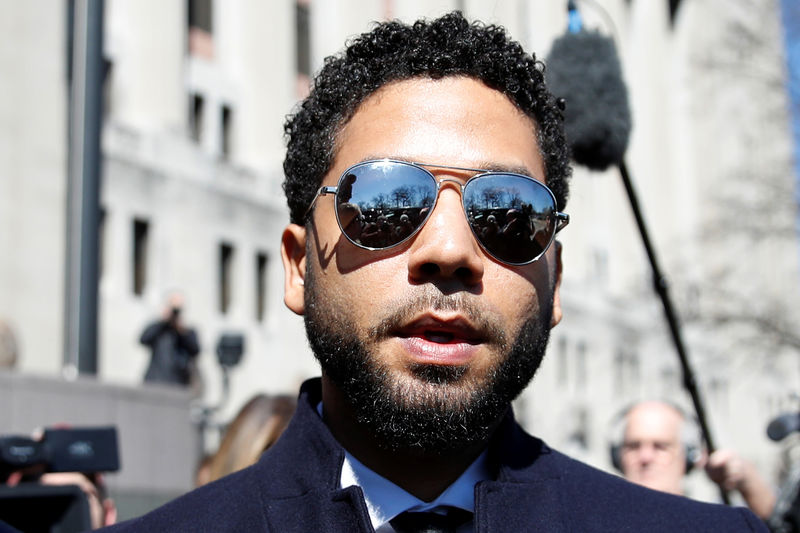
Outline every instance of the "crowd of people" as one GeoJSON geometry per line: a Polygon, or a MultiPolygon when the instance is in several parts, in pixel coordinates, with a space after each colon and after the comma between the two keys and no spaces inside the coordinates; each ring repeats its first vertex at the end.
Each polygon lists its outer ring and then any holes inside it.
{"type": "MultiPolygon", "coordinates": [[[[345,235],[353,242],[369,248],[381,248],[403,242],[414,233],[415,229],[420,227],[430,212],[430,207],[364,208],[353,202],[345,202],[338,206],[337,213],[345,235]]],[[[542,239],[547,239],[550,221],[533,217],[529,205],[519,208],[470,210],[468,219],[473,232],[487,240],[496,242],[497,247],[512,251],[521,248],[524,242],[537,239],[543,247],[542,239]]]]}

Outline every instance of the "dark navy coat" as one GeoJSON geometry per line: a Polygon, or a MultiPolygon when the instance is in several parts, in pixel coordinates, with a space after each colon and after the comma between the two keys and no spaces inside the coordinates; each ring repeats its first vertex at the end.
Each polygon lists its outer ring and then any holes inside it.
{"type": "MultiPolygon", "coordinates": [[[[547,447],[542,441],[527,434],[508,416],[493,439],[489,457],[498,467],[497,480],[478,483],[475,492],[475,533],[498,532],[576,533],[599,532],[724,532],[767,531],[765,525],[748,510],[704,503],[643,488],[583,464],[547,447]]],[[[303,384],[297,411],[283,436],[255,465],[191,492],[143,516],[108,528],[108,532],[250,532],[295,533],[373,532],[361,490],[357,487],[338,488],[344,453],[315,410],[321,396],[320,382],[317,378],[303,384]]]]}

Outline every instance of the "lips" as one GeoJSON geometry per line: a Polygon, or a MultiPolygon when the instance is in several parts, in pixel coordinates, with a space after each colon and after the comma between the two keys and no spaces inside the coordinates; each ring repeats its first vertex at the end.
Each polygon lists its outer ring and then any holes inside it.
{"type": "Polygon", "coordinates": [[[484,341],[484,337],[476,327],[468,320],[460,316],[440,316],[427,314],[413,320],[395,332],[395,336],[399,339],[414,362],[445,365],[461,365],[465,364],[474,357],[479,347],[484,341]]]}

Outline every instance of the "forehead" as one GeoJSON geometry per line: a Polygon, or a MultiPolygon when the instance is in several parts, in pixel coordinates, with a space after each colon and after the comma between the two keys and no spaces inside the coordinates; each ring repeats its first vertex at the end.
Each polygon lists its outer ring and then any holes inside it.
{"type": "Polygon", "coordinates": [[[628,440],[632,438],[641,439],[655,439],[668,441],[679,440],[683,417],[674,409],[666,405],[654,404],[633,409],[628,416],[625,436],[628,440]]]}
{"type": "Polygon", "coordinates": [[[345,168],[360,161],[385,157],[437,164],[482,168],[497,166],[525,168],[530,175],[544,182],[544,166],[539,150],[534,122],[517,108],[506,96],[477,80],[463,77],[450,77],[437,80],[423,78],[406,80],[386,85],[365,100],[338,135],[332,175],[326,181],[334,181],[345,168]]]}

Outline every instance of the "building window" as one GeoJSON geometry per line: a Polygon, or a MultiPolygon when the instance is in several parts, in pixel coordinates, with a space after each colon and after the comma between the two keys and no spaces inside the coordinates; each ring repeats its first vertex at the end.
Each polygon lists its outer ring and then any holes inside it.
{"type": "Polygon", "coordinates": [[[567,438],[570,444],[584,452],[589,449],[590,417],[586,408],[582,407],[577,407],[571,414],[571,429],[567,438]]]}
{"type": "Polygon", "coordinates": [[[607,250],[598,248],[593,248],[590,253],[590,259],[593,266],[593,276],[598,283],[605,284],[608,280],[608,255],[607,250]]]}
{"type": "Polygon", "coordinates": [[[204,105],[205,105],[204,98],[200,95],[195,93],[190,96],[190,133],[192,140],[199,143],[202,137],[204,105]]]}
{"type": "Polygon", "coordinates": [[[196,28],[204,31],[210,34],[212,33],[212,4],[211,0],[189,0],[188,10],[189,24],[189,28],[196,28]]]}
{"type": "Polygon", "coordinates": [[[221,243],[219,249],[219,308],[221,313],[226,314],[230,308],[232,292],[232,272],[234,253],[234,249],[232,245],[225,243],[221,243]]]}
{"type": "Polygon", "coordinates": [[[103,58],[103,63],[102,99],[102,104],[101,104],[103,120],[107,120],[111,116],[112,106],[112,90],[113,86],[112,82],[113,66],[113,62],[107,58],[103,58]]]}
{"type": "Polygon", "coordinates": [[[576,348],[575,369],[575,381],[579,391],[583,391],[587,383],[587,359],[586,354],[587,350],[585,342],[582,341],[578,343],[576,348]]]}
{"type": "Polygon", "coordinates": [[[232,117],[232,109],[226,105],[221,106],[221,120],[220,151],[223,158],[227,159],[231,154],[232,117]]]}
{"type": "Polygon", "coordinates": [[[674,394],[680,387],[678,380],[678,376],[674,368],[670,367],[663,367],[660,371],[660,382],[662,387],[662,391],[661,395],[665,397],[669,397],[674,394]]]}
{"type": "Polygon", "coordinates": [[[102,279],[105,271],[105,262],[106,260],[105,255],[107,224],[107,211],[105,207],[101,206],[100,205],[98,221],[98,249],[97,253],[98,269],[98,279],[102,279]]]}
{"type": "Polygon", "coordinates": [[[213,37],[213,4],[211,0],[189,0],[188,5],[188,43],[189,53],[194,56],[198,56],[207,59],[213,59],[214,54],[213,37]]]}
{"type": "Polygon", "coordinates": [[[621,396],[625,396],[637,386],[640,384],[640,363],[639,356],[627,346],[634,344],[630,341],[625,341],[624,346],[619,348],[614,359],[614,390],[621,396]]]}
{"type": "Polygon", "coordinates": [[[557,381],[559,385],[566,385],[568,378],[568,350],[567,339],[564,337],[559,337],[557,347],[558,345],[557,354],[557,381]]]}
{"type": "Polygon", "coordinates": [[[669,0],[670,21],[673,26],[677,17],[677,13],[681,3],[681,0],[669,0]]]}
{"type": "Polygon", "coordinates": [[[256,290],[255,315],[257,321],[262,322],[266,315],[267,291],[267,278],[268,256],[266,253],[258,253],[256,256],[256,290]]]}
{"type": "Polygon", "coordinates": [[[310,14],[310,0],[297,0],[296,5],[296,17],[295,21],[296,41],[296,57],[297,91],[299,96],[304,97],[308,92],[310,86],[311,66],[310,14]]]}
{"type": "Polygon", "coordinates": [[[142,295],[145,289],[147,280],[147,264],[149,233],[149,222],[139,219],[134,219],[133,224],[133,273],[132,286],[134,295],[142,295]]]}

